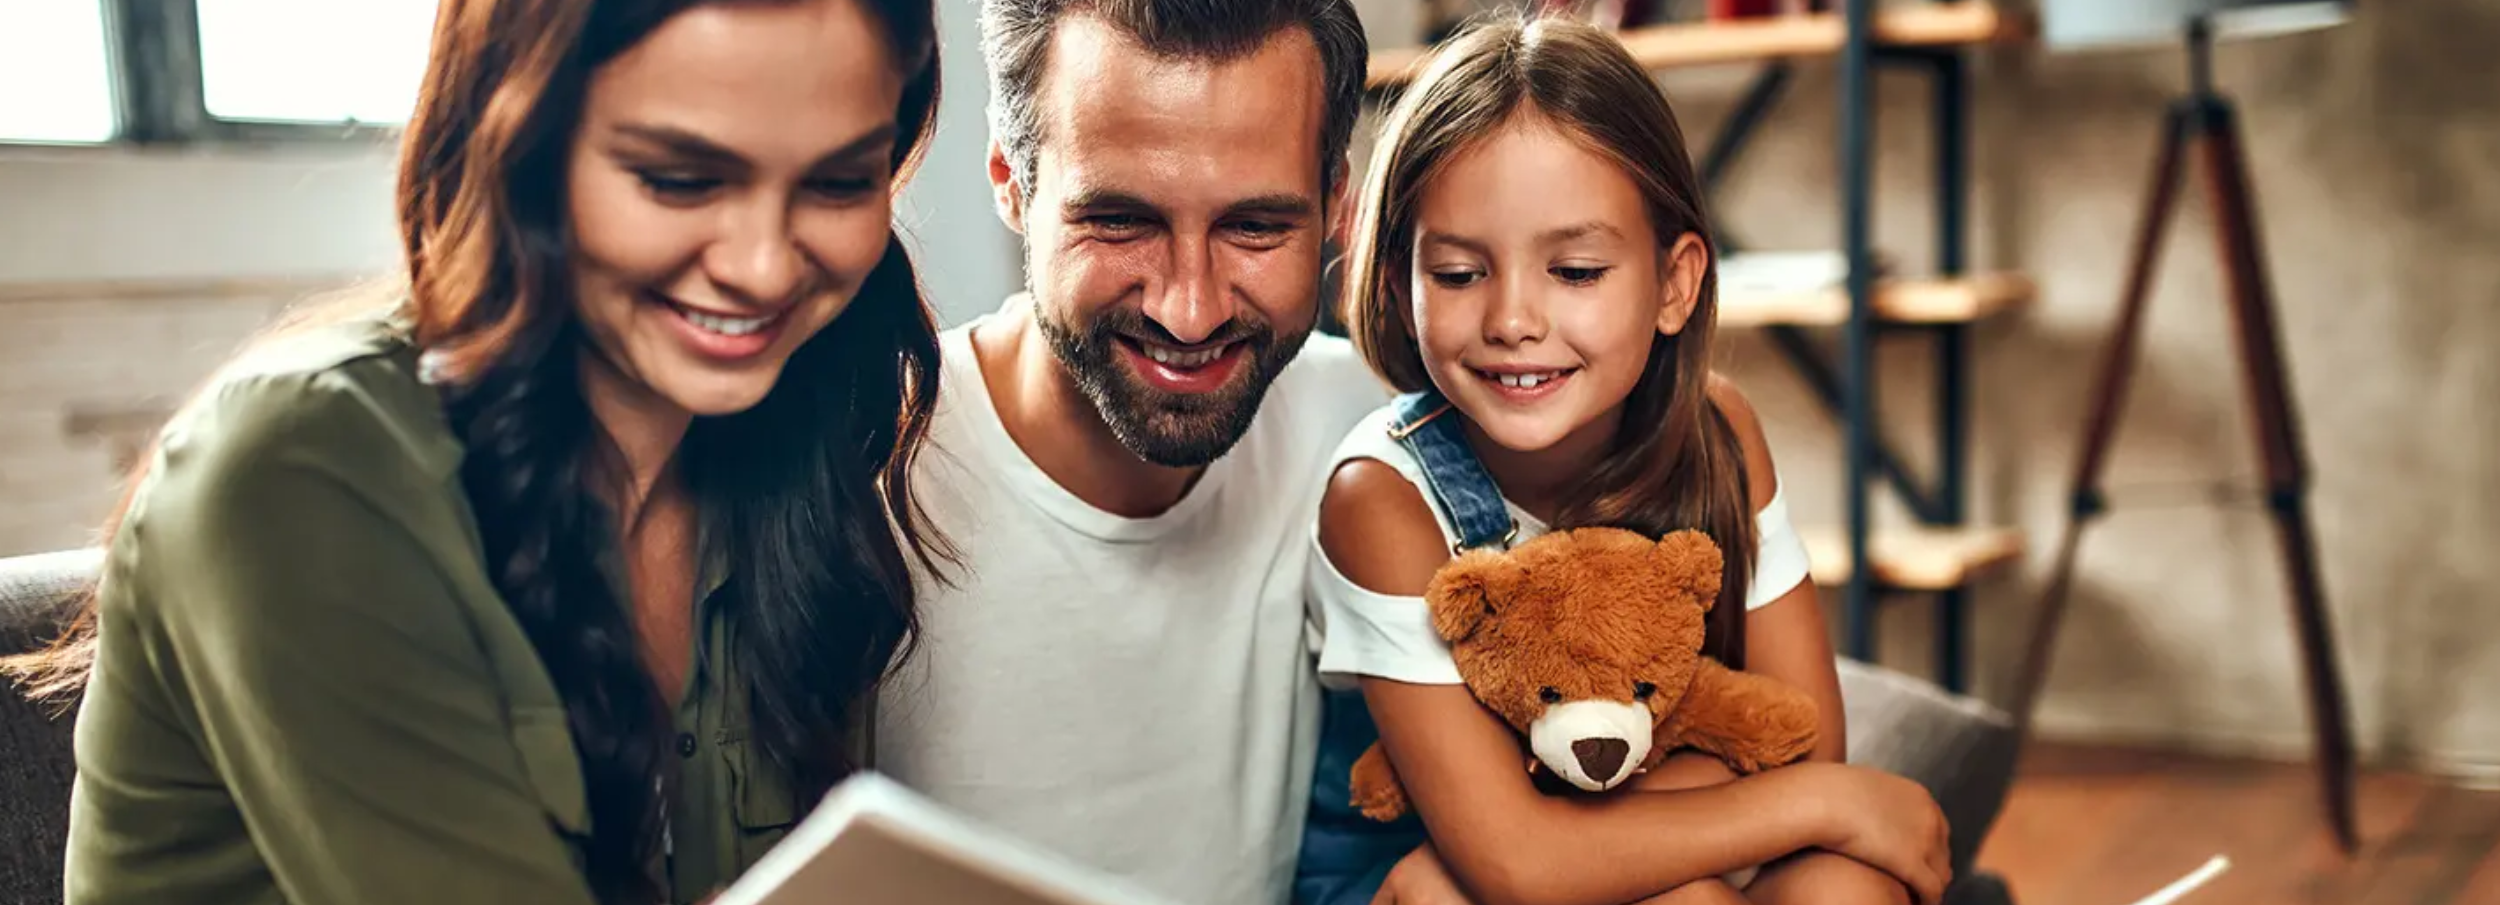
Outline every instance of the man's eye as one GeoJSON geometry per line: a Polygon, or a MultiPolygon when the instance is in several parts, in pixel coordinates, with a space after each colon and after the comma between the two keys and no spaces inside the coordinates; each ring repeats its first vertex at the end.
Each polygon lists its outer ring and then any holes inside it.
{"type": "Polygon", "coordinates": [[[1144,218],[1127,214],[1102,214],[1089,217],[1086,221],[1097,230],[1110,233],[1131,233],[1142,230],[1147,224],[1144,218]]]}

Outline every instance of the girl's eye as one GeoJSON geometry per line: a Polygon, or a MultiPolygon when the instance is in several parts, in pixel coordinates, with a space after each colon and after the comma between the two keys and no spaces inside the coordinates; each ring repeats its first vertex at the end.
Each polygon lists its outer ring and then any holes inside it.
{"type": "Polygon", "coordinates": [[[1454,289],[1464,288],[1475,283],[1482,278],[1483,274],[1475,271],[1435,271],[1430,274],[1433,282],[1443,288],[1454,289]]]}
{"type": "Polygon", "coordinates": [[[1557,266],[1548,269],[1550,273],[1567,284],[1579,286],[1594,284],[1611,268],[1600,267],[1557,266]]]}

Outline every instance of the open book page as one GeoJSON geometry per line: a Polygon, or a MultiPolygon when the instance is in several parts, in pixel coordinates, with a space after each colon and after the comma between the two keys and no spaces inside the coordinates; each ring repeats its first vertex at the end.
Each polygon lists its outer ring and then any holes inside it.
{"type": "Polygon", "coordinates": [[[863,772],[838,787],[757,864],[714,901],[713,905],[1175,905],[1149,896],[1124,881],[1076,863],[942,808],[883,775],[863,772]]]}

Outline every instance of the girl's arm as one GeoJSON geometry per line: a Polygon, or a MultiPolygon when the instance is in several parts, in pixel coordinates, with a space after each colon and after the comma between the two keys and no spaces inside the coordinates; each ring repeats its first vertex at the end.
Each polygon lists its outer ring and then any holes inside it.
{"type": "MultiPolygon", "coordinates": [[[[1439,859],[1481,905],[1619,905],[1808,848],[1837,850],[1901,877],[1926,901],[1935,902],[1947,878],[1943,818],[1925,789],[1898,777],[1832,764],[1801,764],[1712,788],[1580,798],[1549,797],[1533,787],[1512,729],[1479,704],[1464,685],[1424,685],[1368,677],[1363,680],[1366,701],[1410,801],[1423,818],[1439,859]]],[[[1358,459],[1338,469],[1321,508],[1320,545],[1332,564],[1356,585],[1377,594],[1418,598],[1449,555],[1433,517],[1416,488],[1386,465],[1358,459]]]]}
{"type": "MultiPolygon", "coordinates": [[[[1833,651],[1817,589],[1811,580],[1801,581],[1778,598],[1746,614],[1745,671],[1772,678],[1804,691],[1815,700],[1819,711],[1819,734],[1809,760],[1844,764],[1846,756],[1844,712],[1833,651]]],[[[1713,380],[1710,395],[1733,427],[1743,450],[1752,508],[1759,512],[1770,505],[1778,491],[1776,470],[1757,413],[1730,381],[1713,380]]]]}

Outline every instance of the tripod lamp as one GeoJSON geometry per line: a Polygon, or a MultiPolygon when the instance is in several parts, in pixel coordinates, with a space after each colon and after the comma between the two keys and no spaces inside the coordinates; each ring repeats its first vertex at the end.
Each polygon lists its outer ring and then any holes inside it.
{"type": "Polygon", "coordinates": [[[2342,23],[2352,15],[2352,0],[2042,0],[2040,40],[2053,51],[2183,43],[2189,64],[2186,91],[2168,107],[2147,203],[2137,229],[2115,328],[2105,341],[2072,478],[2069,514],[2010,705],[2020,726],[2027,734],[2066,606],[2081,529],[2107,509],[2099,483],[2138,346],[2152,276],[2190,153],[2209,191],[2235,339],[2290,602],[2290,616],[2300,651],[2327,819],[2344,852],[2354,851],[2353,760],[2346,705],[2306,501],[2310,470],[2277,333],[2275,307],[2234,105],[2214,88],[2210,60],[2212,42],[2266,37],[2342,23]]]}

